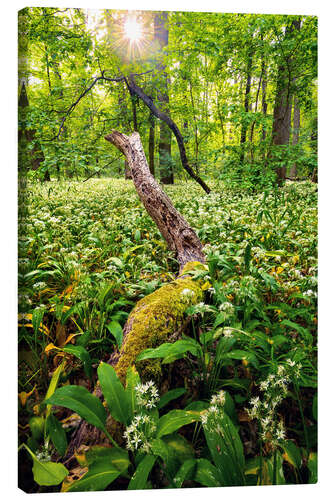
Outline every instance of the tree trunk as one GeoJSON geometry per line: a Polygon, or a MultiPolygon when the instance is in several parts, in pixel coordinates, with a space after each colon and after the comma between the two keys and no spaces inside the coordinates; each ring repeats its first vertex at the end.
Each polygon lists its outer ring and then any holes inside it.
{"type": "MultiPolygon", "coordinates": [[[[127,369],[134,364],[139,353],[146,348],[155,347],[169,340],[177,338],[185,323],[185,312],[188,307],[201,301],[203,297],[202,284],[201,280],[192,280],[186,273],[191,270],[203,268],[205,260],[200,240],[194,231],[174,206],[150,172],[139,134],[135,132],[129,137],[114,130],[106,139],[119,149],[125,156],[130,167],[135,187],[140,198],[151,218],[155,221],[170,250],[174,251],[180,267],[179,278],[162,287],[139,301],[130,314],[124,328],[123,344],[119,352],[115,352],[111,355],[109,363],[113,365],[120,379],[125,380],[127,369]]],[[[72,439],[65,458],[69,458],[81,445],[102,444],[105,439],[104,434],[82,420],[80,425],[72,439]]],[[[137,365],[142,379],[153,378],[158,379],[161,370],[160,362],[141,362],[137,365]]],[[[107,425],[109,431],[116,440],[119,433],[119,426],[109,417],[107,425]]],[[[94,392],[99,397],[103,397],[98,385],[94,392]]]]}
{"type": "MultiPolygon", "coordinates": [[[[300,122],[300,109],[297,97],[295,95],[294,100],[293,121],[293,136],[292,141],[293,147],[297,145],[299,140],[300,122]]],[[[290,178],[294,180],[297,176],[297,166],[296,161],[292,166],[290,170],[290,178]]]]}
{"type": "Polygon", "coordinates": [[[155,164],[154,160],[155,160],[154,156],[155,146],[155,121],[154,117],[152,113],[150,113],[149,122],[150,120],[149,133],[149,168],[150,172],[154,177],[155,175],[155,164]]]}
{"type": "MultiPolygon", "coordinates": [[[[250,101],[251,81],[252,59],[252,55],[249,55],[247,69],[247,74],[245,94],[244,103],[244,110],[247,114],[248,113],[250,108],[250,101]]],[[[243,123],[242,125],[241,132],[240,144],[242,149],[241,150],[240,162],[242,163],[244,162],[245,152],[244,147],[246,140],[247,127],[247,123],[243,123]]]]}
{"type": "Polygon", "coordinates": [[[29,104],[25,82],[23,80],[20,95],[18,103],[19,125],[18,137],[19,153],[19,169],[22,173],[30,170],[24,166],[30,162],[32,170],[38,170],[45,158],[39,143],[35,138],[36,131],[26,127],[27,115],[29,104]],[[33,142],[33,147],[29,152],[28,145],[33,142]]]}
{"type": "MultiPolygon", "coordinates": [[[[171,161],[171,131],[165,122],[160,122],[159,154],[159,159],[160,179],[163,184],[174,184],[174,179],[173,170],[171,161]]],[[[154,19],[154,39],[159,43],[160,50],[168,45],[168,30],[166,27],[168,16],[168,12],[160,12],[155,14],[154,19]]],[[[161,75],[161,79],[159,83],[159,87],[160,91],[157,96],[162,110],[169,114],[168,78],[165,71],[166,67],[163,63],[158,63],[157,68],[161,75]]]]}
{"type": "MultiPolygon", "coordinates": [[[[283,56],[280,64],[278,70],[276,89],[276,94],[273,117],[272,137],[273,151],[274,156],[274,149],[280,149],[281,146],[286,146],[289,144],[290,136],[292,96],[291,84],[293,80],[291,67],[292,63],[292,58],[290,54],[288,57],[283,56]]],[[[286,177],[286,165],[280,160],[278,154],[278,160],[279,166],[276,167],[277,181],[278,185],[281,185],[284,181],[286,177]]],[[[294,20],[291,25],[286,28],[285,38],[289,39],[295,29],[300,29],[300,20],[294,20]]]]}

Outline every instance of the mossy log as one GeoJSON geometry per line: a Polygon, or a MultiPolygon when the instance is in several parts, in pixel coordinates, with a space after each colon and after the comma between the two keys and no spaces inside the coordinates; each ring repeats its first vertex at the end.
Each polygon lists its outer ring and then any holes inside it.
{"type": "MultiPolygon", "coordinates": [[[[130,315],[124,329],[124,340],[120,353],[114,353],[110,360],[115,366],[116,371],[121,379],[125,378],[128,367],[134,364],[136,358],[142,350],[162,344],[178,329],[184,321],[185,311],[189,305],[199,302],[202,298],[202,291],[199,283],[191,279],[186,273],[195,267],[202,266],[205,260],[201,243],[195,232],[174,206],[150,172],[139,135],[136,131],[129,137],[114,130],[106,139],[114,145],[125,155],[129,165],[136,190],[148,213],[156,223],[170,250],[174,251],[180,266],[180,274],[177,280],[166,285],[139,301],[130,315]],[[182,294],[185,289],[191,290],[189,295],[182,294]]],[[[147,367],[144,376],[155,376],[159,374],[159,364],[149,362],[150,372],[147,367]]]]}
{"type": "MultiPolygon", "coordinates": [[[[130,315],[124,327],[124,336],[122,346],[119,352],[115,352],[111,355],[109,363],[113,365],[120,379],[124,381],[128,367],[134,364],[137,357],[144,349],[158,346],[174,337],[176,332],[180,332],[185,321],[185,312],[188,307],[201,301],[203,297],[202,283],[196,280],[192,280],[188,273],[192,270],[205,267],[205,259],[202,249],[202,245],[195,232],[175,208],[169,198],[163,191],[150,172],[140,138],[139,134],[135,132],[130,137],[115,131],[105,138],[118,148],[125,156],[131,171],[133,181],[139,196],[149,214],[156,223],[170,250],[174,251],[180,267],[179,275],[174,281],[163,286],[137,303],[130,315]]],[[[104,436],[84,422],[78,430],[71,443],[69,453],[74,451],[82,444],[94,444],[103,442],[104,436]]],[[[160,362],[150,361],[138,363],[137,367],[143,379],[152,378],[158,380],[161,373],[160,362]]],[[[109,432],[116,437],[118,427],[110,417],[108,424],[109,432]]],[[[98,385],[95,390],[95,394],[101,397],[101,392],[98,385]]]]}

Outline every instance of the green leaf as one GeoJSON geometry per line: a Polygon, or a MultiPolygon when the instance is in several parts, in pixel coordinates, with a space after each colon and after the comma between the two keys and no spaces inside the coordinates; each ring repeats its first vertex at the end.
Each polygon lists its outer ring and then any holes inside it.
{"type": "Polygon", "coordinates": [[[82,361],[83,365],[84,371],[88,378],[92,379],[92,365],[90,356],[88,352],[83,346],[77,345],[69,345],[62,348],[63,351],[73,355],[82,361]]]}
{"type": "Polygon", "coordinates": [[[39,330],[39,328],[42,322],[44,314],[44,309],[39,308],[35,308],[32,315],[32,323],[35,335],[37,335],[39,330]]]}
{"type": "Polygon", "coordinates": [[[245,462],[243,450],[243,446],[236,428],[228,415],[224,412],[218,414],[218,423],[219,431],[205,425],[204,432],[206,440],[211,456],[218,471],[218,475],[221,485],[228,486],[240,485],[245,484],[244,470],[245,462]]]}
{"type": "Polygon", "coordinates": [[[91,453],[89,457],[87,452],[87,457],[89,465],[89,470],[81,479],[75,482],[66,490],[70,492],[91,491],[102,491],[110,484],[122,474],[126,472],[130,463],[127,452],[123,450],[115,448],[100,448],[97,453],[91,453]],[[95,460],[91,461],[93,457],[95,460]]]}
{"type": "Polygon", "coordinates": [[[176,474],[176,475],[173,480],[174,485],[176,488],[180,488],[185,480],[190,479],[191,479],[194,474],[194,472],[196,469],[197,461],[194,459],[187,459],[182,465],[176,474]]]}
{"type": "Polygon", "coordinates": [[[167,393],[162,396],[161,397],[157,406],[160,409],[167,405],[169,402],[179,397],[185,393],[186,393],[186,389],[184,388],[177,388],[167,392],[167,393]]]}
{"type": "Polygon", "coordinates": [[[178,410],[171,410],[169,413],[161,417],[158,422],[157,427],[157,437],[161,437],[167,434],[170,434],[177,430],[181,427],[185,425],[189,424],[195,421],[200,421],[200,413],[192,411],[178,410]]]}
{"type": "Polygon", "coordinates": [[[37,416],[33,416],[29,421],[29,425],[31,432],[32,436],[34,440],[39,441],[43,436],[45,423],[45,419],[43,417],[37,416]]]}
{"type": "Polygon", "coordinates": [[[46,433],[50,438],[60,456],[64,456],[67,448],[67,440],[66,433],[61,424],[53,414],[51,413],[48,417],[46,421],[46,433]]]}
{"type": "Polygon", "coordinates": [[[241,360],[245,360],[251,364],[256,368],[258,369],[259,367],[258,361],[255,355],[254,354],[247,351],[241,350],[235,350],[225,354],[225,358],[232,359],[241,360]]]}
{"type": "Polygon", "coordinates": [[[176,433],[163,436],[163,441],[167,444],[168,448],[173,450],[174,455],[176,456],[180,463],[182,463],[187,460],[194,457],[194,450],[192,444],[184,437],[181,434],[176,433]]]}
{"type": "Polygon", "coordinates": [[[129,404],[128,399],[126,396],[125,390],[116,373],[114,368],[106,363],[101,362],[97,370],[98,376],[102,391],[107,403],[111,415],[118,421],[126,425],[129,423],[129,404]]]}
{"type": "Polygon", "coordinates": [[[118,321],[111,321],[109,325],[107,325],[107,328],[111,334],[115,338],[118,348],[120,349],[123,339],[123,331],[121,326],[118,321]]]}
{"type": "MultiPolygon", "coordinates": [[[[51,379],[45,398],[45,400],[46,400],[51,397],[54,393],[57,387],[61,373],[63,370],[65,362],[65,360],[62,361],[62,362],[57,368],[54,372],[51,379]]],[[[50,415],[51,411],[52,405],[47,405],[46,416],[47,417],[50,415]]]]}
{"type": "Polygon", "coordinates": [[[33,468],[32,468],[34,479],[36,483],[42,486],[51,486],[60,484],[63,480],[68,474],[68,471],[64,465],[60,463],[48,462],[42,462],[33,457],[33,468]]]}
{"type": "Polygon", "coordinates": [[[302,465],[302,460],[301,453],[298,447],[290,440],[285,440],[281,445],[282,448],[284,452],[283,457],[286,461],[290,463],[293,467],[298,468],[302,465]]]}
{"type": "Polygon", "coordinates": [[[196,464],[197,462],[196,472],[194,478],[194,480],[204,486],[211,487],[217,487],[221,486],[221,485],[217,478],[218,476],[218,471],[214,465],[206,459],[197,459],[196,464]]]}
{"type": "Polygon", "coordinates": [[[40,461],[34,453],[30,449],[27,445],[24,445],[25,448],[31,456],[33,460],[33,466],[32,470],[35,482],[42,486],[51,486],[60,484],[63,480],[68,474],[68,471],[64,465],[60,463],[50,462],[44,462],[40,461]]]}
{"type": "Polygon", "coordinates": [[[145,489],[149,473],[153,467],[157,459],[157,457],[153,455],[146,455],[143,459],[139,464],[135,472],[132,477],[127,490],[132,490],[145,489]]]}
{"type": "Polygon", "coordinates": [[[107,414],[100,400],[88,391],[85,387],[70,385],[68,386],[64,386],[58,389],[51,397],[46,400],[47,404],[62,406],[70,409],[77,413],[82,418],[99,429],[103,431],[105,430],[106,418],[107,414]]]}
{"type": "Polygon", "coordinates": [[[318,470],[317,457],[317,453],[311,452],[309,456],[308,463],[307,465],[310,472],[310,476],[309,481],[310,484],[316,484],[318,481],[318,473],[317,468],[318,470]]]}
{"type": "Polygon", "coordinates": [[[127,371],[126,380],[126,387],[125,391],[128,403],[128,413],[129,411],[128,419],[129,423],[132,420],[137,406],[136,401],[135,388],[141,381],[138,373],[134,366],[130,366],[127,371]]]}

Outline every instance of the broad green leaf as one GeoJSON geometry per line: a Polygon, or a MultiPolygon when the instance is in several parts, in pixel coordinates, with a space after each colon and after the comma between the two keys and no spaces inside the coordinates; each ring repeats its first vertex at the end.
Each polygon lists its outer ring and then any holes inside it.
{"type": "Polygon", "coordinates": [[[51,413],[48,417],[46,421],[46,432],[49,437],[54,445],[60,456],[62,456],[65,454],[67,447],[67,440],[66,433],[61,424],[53,414],[51,413]]]}
{"type": "MultiPolygon", "coordinates": [[[[45,398],[45,400],[46,400],[51,397],[54,393],[57,387],[61,373],[63,370],[65,363],[65,359],[64,359],[54,372],[51,379],[45,398]]],[[[46,416],[46,417],[50,415],[51,411],[52,405],[47,405],[46,416]]]]}
{"type": "Polygon", "coordinates": [[[194,450],[192,444],[184,437],[181,434],[175,433],[174,434],[163,436],[163,441],[167,444],[168,448],[172,449],[175,456],[176,456],[180,463],[182,463],[187,460],[194,457],[194,450]]]}
{"type": "Polygon", "coordinates": [[[121,326],[118,321],[111,321],[107,326],[107,328],[111,334],[112,334],[116,341],[118,348],[120,349],[123,339],[123,331],[121,326]]]}
{"type": "Polygon", "coordinates": [[[33,416],[29,421],[29,425],[32,436],[36,441],[39,441],[42,437],[44,432],[45,420],[43,417],[37,416],[33,416]]]}
{"type": "Polygon", "coordinates": [[[310,472],[310,476],[309,481],[310,484],[316,484],[318,481],[318,474],[317,453],[311,452],[308,459],[308,463],[307,465],[310,472]]]}
{"type": "Polygon", "coordinates": [[[156,348],[150,348],[146,349],[140,353],[136,359],[136,361],[141,361],[147,359],[153,359],[162,358],[169,355],[170,351],[170,347],[172,346],[172,343],[165,343],[156,348]]]}
{"type": "Polygon", "coordinates": [[[282,443],[281,446],[284,452],[283,457],[286,461],[290,463],[293,467],[298,468],[301,466],[302,460],[301,453],[299,449],[292,441],[288,440],[282,443]]]}
{"type": "Polygon", "coordinates": [[[220,484],[224,486],[240,485],[245,484],[244,470],[245,462],[243,450],[243,446],[238,433],[233,423],[227,414],[224,412],[219,414],[218,419],[218,425],[216,429],[206,426],[204,428],[204,432],[211,456],[218,471],[220,484]]]}
{"type": "Polygon", "coordinates": [[[162,396],[161,397],[157,405],[158,408],[160,409],[167,405],[169,402],[179,397],[185,393],[186,393],[186,389],[184,388],[177,388],[167,392],[167,393],[162,396]]]}
{"type": "Polygon", "coordinates": [[[125,390],[116,373],[114,368],[106,363],[101,362],[97,370],[99,382],[100,382],[101,388],[111,414],[116,420],[126,425],[129,419],[129,408],[128,399],[126,396],[125,390]]]}
{"type": "Polygon", "coordinates": [[[165,435],[170,434],[177,430],[181,427],[185,425],[189,424],[195,421],[200,421],[200,413],[192,411],[178,410],[171,410],[169,413],[161,417],[158,422],[157,427],[157,437],[161,437],[165,435]]]}
{"type": "Polygon", "coordinates": [[[125,391],[128,403],[128,422],[132,421],[136,408],[136,401],[135,388],[140,382],[140,378],[138,373],[134,366],[130,366],[127,371],[126,380],[126,387],[125,391]]]}
{"type": "Polygon", "coordinates": [[[82,418],[99,429],[103,431],[105,430],[106,418],[107,414],[100,400],[88,391],[85,387],[69,385],[59,388],[51,397],[46,400],[47,404],[62,406],[70,409],[77,413],[82,418]]]}
{"type": "Polygon", "coordinates": [[[73,355],[82,361],[85,374],[91,379],[92,377],[92,365],[90,356],[88,352],[83,346],[77,345],[66,345],[68,346],[62,348],[63,351],[73,355]]]}
{"type": "Polygon", "coordinates": [[[166,470],[169,477],[173,477],[177,470],[177,459],[175,456],[174,449],[170,447],[161,439],[156,439],[152,440],[151,445],[152,452],[155,456],[159,456],[165,464],[166,470]]]}
{"type": "Polygon", "coordinates": [[[232,359],[240,360],[244,360],[251,364],[256,368],[258,369],[259,367],[258,361],[255,355],[254,354],[247,351],[239,350],[235,350],[225,354],[225,358],[232,359]]]}
{"type": "Polygon", "coordinates": [[[182,465],[176,474],[173,480],[174,485],[176,488],[180,488],[185,480],[190,479],[191,479],[194,474],[196,468],[197,462],[195,459],[187,459],[182,465]]]}
{"type": "Polygon", "coordinates": [[[68,471],[64,465],[60,463],[50,462],[52,461],[46,462],[40,461],[34,453],[30,449],[28,446],[24,445],[25,448],[31,456],[33,460],[33,465],[32,470],[35,482],[42,486],[51,486],[60,484],[67,475],[68,471]]]}
{"type": "Polygon", "coordinates": [[[157,459],[157,457],[153,455],[146,455],[143,459],[139,464],[135,472],[132,477],[127,490],[132,490],[145,489],[147,482],[148,477],[150,472],[154,465],[157,459]]]}
{"type": "Polygon", "coordinates": [[[197,459],[196,464],[196,470],[194,480],[204,486],[211,487],[217,487],[221,486],[221,485],[218,479],[218,471],[214,465],[206,459],[197,459]]]}
{"type": "Polygon", "coordinates": [[[89,466],[88,472],[79,480],[74,483],[66,490],[70,492],[91,491],[102,491],[110,484],[122,474],[126,472],[130,462],[126,451],[114,448],[103,448],[101,447],[98,452],[93,452],[89,455],[87,455],[89,466]],[[94,457],[95,461],[91,461],[94,457]]]}
{"type": "Polygon", "coordinates": [[[64,465],[60,463],[48,462],[42,462],[34,458],[33,461],[33,468],[32,468],[34,479],[36,483],[42,486],[51,486],[60,484],[67,475],[68,471],[64,465]]]}

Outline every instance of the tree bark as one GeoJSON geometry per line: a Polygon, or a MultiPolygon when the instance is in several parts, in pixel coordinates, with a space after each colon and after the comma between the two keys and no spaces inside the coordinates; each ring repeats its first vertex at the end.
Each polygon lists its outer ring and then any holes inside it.
{"type": "MultiPolygon", "coordinates": [[[[159,152],[159,161],[160,179],[163,184],[174,184],[174,177],[171,159],[171,132],[166,123],[162,121],[160,125],[159,152]]],[[[157,42],[161,50],[168,45],[168,30],[166,26],[168,18],[168,12],[159,12],[154,15],[154,38],[157,42]]],[[[159,84],[159,90],[157,97],[162,110],[169,114],[168,78],[165,71],[166,67],[163,63],[158,63],[157,68],[161,74],[161,78],[159,84]]]]}
{"type": "MultiPolygon", "coordinates": [[[[252,55],[249,55],[248,59],[247,70],[247,74],[245,94],[244,101],[244,110],[247,114],[248,113],[250,108],[250,102],[251,82],[252,60],[252,55]]],[[[247,127],[247,123],[243,123],[242,125],[241,132],[240,144],[242,148],[241,151],[240,162],[243,163],[244,161],[245,154],[244,147],[246,140],[247,127]]]]}
{"type": "Polygon", "coordinates": [[[155,159],[154,155],[155,149],[155,121],[154,116],[151,112],[150,114],[149,121],[150,121],[149,130],[149,168],[150,172],[154,177],[155,175],[155,159]]]}
{"type": "MultiPolygon", "coordinates": [[[[293,134],[292,141],[293,147],[297,145],[299,140],[300,122],[300,109],[297,97],[295,95],[294,100],[293,121],[293,134]]],[[[294,179],[295,178],[297,177],[297,166],[296,161],[292,166],[290,170],[290,178],[294,179]]]]}
{"type": "MultiPolygon", "coordinates": [[[[293,79],[292,72],[292,55],[283,56],[278,69],[276,89],[276,94],[273,117],[272,140],[273,148],[278,149],[282,146],[286,146],[289,144],[290,136],[292,97],[293,97],[291,88],[293,79]]],[[[284,181],[286,177],[286,165],[281,162],[281,159],[278,159],[279,165],[276,169],[277,179],[278,185],[281,185],[284,181]]],[[[285,39],[287,39],[291,37],[294,30],[300,30],[300,20],[294,20],[291,25],[286,28],[285,39]]]]}
{"type": "Polygon", "coordinates": [[[181,270],[188,261],[195,261],[204,262],[205,258],[202,252],[202,246],[195,232],[190,227],[186,221],[173,206],[171,201],[163,191],[150,172],[141,142],[140,137],[138,133],[134,133],[129,137],[114,130],[111,134],[104,137],[114,145],[125,155],[129,165],[136,190],[147,211],[157,225],[162,235],[165,239],[170,250],[175,251],[181,270]]]}

